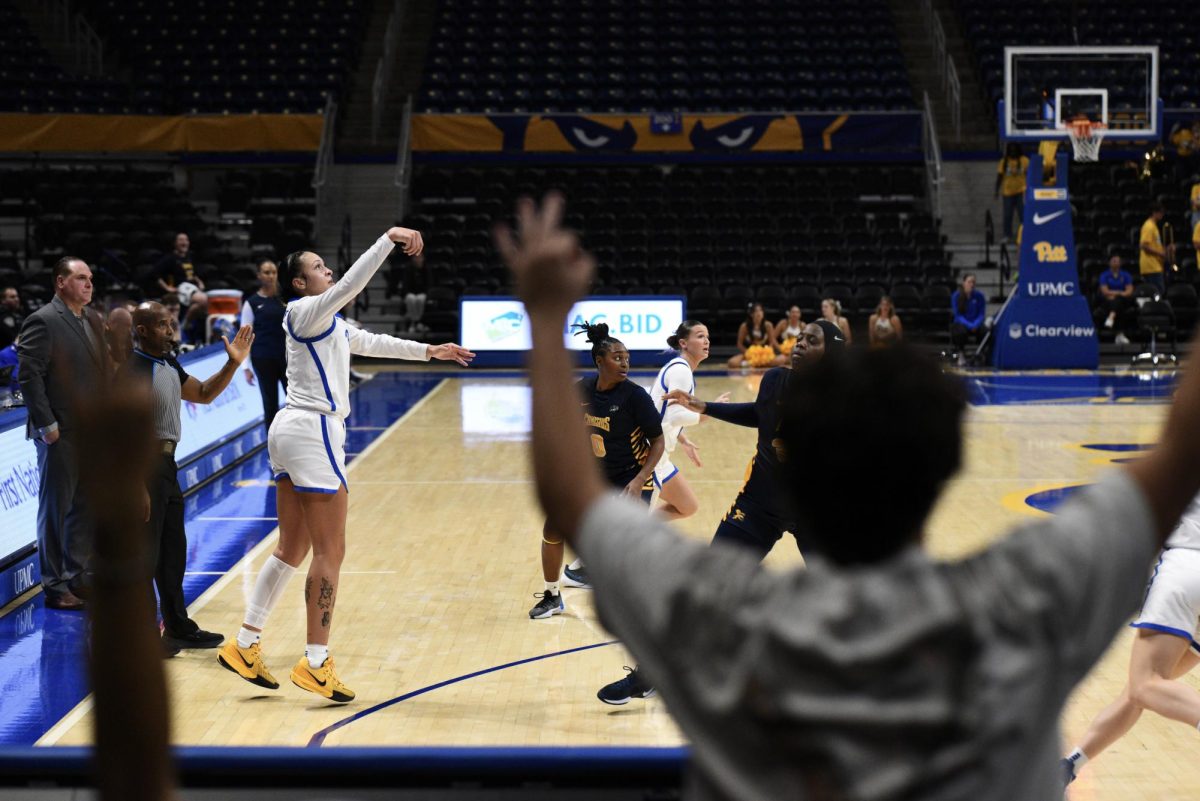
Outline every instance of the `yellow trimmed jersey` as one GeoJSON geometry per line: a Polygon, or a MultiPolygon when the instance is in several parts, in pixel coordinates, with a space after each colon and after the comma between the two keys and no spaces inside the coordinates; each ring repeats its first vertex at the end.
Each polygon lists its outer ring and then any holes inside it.
{"type": "Polygon", "coordinates": [[[627,379],[606,390],[598,389],[598,375],[591,375],[576,382],[594,456],[612,484],[622,486],[638,473],[649,457],[650,441],[663,435],[660,416],[649,394],[642,387],[627,379]]]}
{"type": "Polygon", "coordinates": [[[1001,194],[1006,197],[1023,194],[1026,188],[1026,173],[1029,163],[1028,157],[1021,156],[1019,160],[1003,158],[999,162],[997,171],[999,175],[1003,176],[1001,184],[1001,194]]]}
{"type": "Polygon", "coordinates": [[[1163,264],[1161,260],[1141,250],[1143,245],[1150,245],[1160,252],[1163,250],[1159,229],[1155,220],[1151,217],[1144,222],[1139,237],[1139,267],[1141,275],[1163,273],[1163,264]]]}

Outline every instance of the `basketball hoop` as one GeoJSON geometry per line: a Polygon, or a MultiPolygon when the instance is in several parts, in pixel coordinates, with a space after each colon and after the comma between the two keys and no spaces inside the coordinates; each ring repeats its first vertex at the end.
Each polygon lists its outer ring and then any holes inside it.
{"type": "Polygon", "coordinates": [[[1074,153],[1074,161],[1079,162],[1098,162],[1100,149],[1106,130],[1106,124],[1099,122],[1093,122],[1085,119],[1068,121],[1065,125],[1074,153]]]}

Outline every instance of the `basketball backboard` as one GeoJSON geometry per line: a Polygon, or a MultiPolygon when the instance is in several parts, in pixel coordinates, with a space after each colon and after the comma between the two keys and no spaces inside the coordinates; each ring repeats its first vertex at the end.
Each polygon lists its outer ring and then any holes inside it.
{"type": "Polygon", "coordinates": [[[1145,140],[1161,138],[1161,101],[1159,97],[1159,66],[1157,46],[1098,46],[1078,47],[1020,46],[1005,48],[1004,73],[1004,97],[999,107],[1001,136],[1005,141],[1033,141],[1051,138],[1068,138],[1066,123],[1082,115],[1107,127],[1107,140],[1145,140]]]}

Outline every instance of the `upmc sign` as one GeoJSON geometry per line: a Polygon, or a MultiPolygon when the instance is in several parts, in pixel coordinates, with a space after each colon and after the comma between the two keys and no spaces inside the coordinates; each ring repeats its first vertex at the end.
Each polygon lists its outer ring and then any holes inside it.
{"type": "Polygon", "coordinates": [[[1098,341],[1086,298],[1080,292],[1067,185],[1068,165],[1066,154],[1059,156],[1056,173],[1061,184],[1053,187],[1041,187],[1042,163],[1040,156],[1033,156],[1029,165],[1022,242],[1019,254],[1020,281],[998,317],[994,330],[995,343],[993,358],[995,366],[1002,368],[1094,368],[1099,364],[1098,341]]]}

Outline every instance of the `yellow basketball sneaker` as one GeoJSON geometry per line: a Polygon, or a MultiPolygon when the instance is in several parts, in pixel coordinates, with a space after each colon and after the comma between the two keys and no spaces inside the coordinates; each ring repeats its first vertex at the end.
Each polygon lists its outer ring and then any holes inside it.
{"type": "Polygon", "coordinates": [[[310,667],[307,656],[302,656],[291,672],[291,679],[294,684],[302,689],[315,693],[336,702],[348,702],[354,699],[355,694],[340,681],[334,671],[333,657],[327,657],[319,669],[314,669],[310,667]]]}
{"type": "Polygon", "coordinates": [[[255,685],[268,689],[278,689],[279,683],[268,671],[261,657],[260,644],[256,642],[248,648],[244,649],[240,647],[235,639],[231,639],[220,648],[217,657],[219,664],[255,685]]]}

